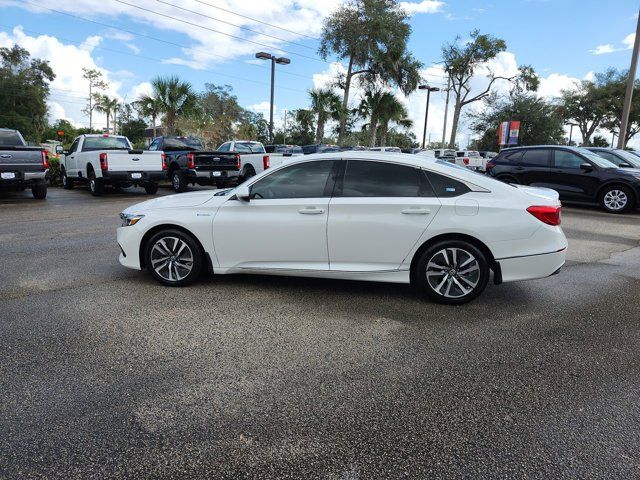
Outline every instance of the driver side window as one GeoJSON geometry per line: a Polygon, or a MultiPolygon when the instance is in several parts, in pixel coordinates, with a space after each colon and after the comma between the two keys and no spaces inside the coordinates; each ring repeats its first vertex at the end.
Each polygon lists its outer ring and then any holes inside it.
{"type": "Polygon", "coordinates": [[[153,141],[149,147],[149,151],[157,151],[160,143],[160,139],[157,139],[153,141]]]}
{"type": "Polygon", "coordinates": [[[335,162],[331,160],[321,160],[292,165],[277,171],[261,179],[251,186],[251,199],[258,199],[318,198],[331,196],[330,189],[326,188],[335,162]]]}
{"type": "Polygon", "coordinates": [[[71,146],[68,152],[69,154],[74,153],[77,149],[79,141],[79,139],[76,139],[71,146]]]}

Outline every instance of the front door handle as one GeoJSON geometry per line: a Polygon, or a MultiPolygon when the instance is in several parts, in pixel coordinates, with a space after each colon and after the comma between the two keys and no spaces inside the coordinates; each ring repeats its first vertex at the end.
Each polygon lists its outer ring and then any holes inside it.
{"type": "Polygon", "coordinates": [[[407,208],[409,209],[404,209],[400,212],[403,214],[419,214],[423,215],[430,214],[431,210],[424,208],[407,208]]]}
{"type": "Polygon", "coordinates": [[[322,214],[324,213],[324,209],[312,207],[308,207],[306,208],[300,209],[297,211],[301,214],[322,214]]]}

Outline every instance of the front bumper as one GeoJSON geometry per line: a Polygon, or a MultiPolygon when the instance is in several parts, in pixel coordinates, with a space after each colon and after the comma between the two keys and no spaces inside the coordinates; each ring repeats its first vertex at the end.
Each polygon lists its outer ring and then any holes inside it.
{"type": "Polygon", "coordinates": [[[117,229],[117,242],[121,251],[119,258],[120,264],[128,268],[139,270],[141,270],[140,257],[140,246],[143,234],[134,226],[130,226],[126,227],[121,227],[117,229]]]}

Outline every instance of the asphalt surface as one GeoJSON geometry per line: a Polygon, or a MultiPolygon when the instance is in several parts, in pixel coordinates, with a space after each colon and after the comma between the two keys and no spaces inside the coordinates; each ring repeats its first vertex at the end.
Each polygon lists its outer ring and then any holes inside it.
{"type": "Polygon", "coordinates": [[[570,243],[568,264],[558,276],[542,280],[489,287],[477,301],[459,308],[430,304],[405,286],[271,277],[230,276],[210,279],[185,289],[164,288],[144,274],[120,267],[115,236],[119,210],[148,196],[136,190],[93,199],[86,190],[51,189],[47,201],[35,201],[27,194],[0,194],[0,478],[320,478],[349,480],[379,478],[640,478],[640,212],[616,217],[591,208],[565,208],[563,224],[570,243]]]}

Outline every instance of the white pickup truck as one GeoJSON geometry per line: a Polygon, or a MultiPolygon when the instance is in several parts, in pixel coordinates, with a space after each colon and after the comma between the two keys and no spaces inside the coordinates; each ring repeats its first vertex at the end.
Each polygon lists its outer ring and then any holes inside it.
{"type": "Polygon", "coordinates": [[[486,167],[487,159],[482,157],[478,151],[456,151],[455,162],[458,166],[463,166],[475,171],[484,172],[486,171],[486,167]]]}
{"type": "MultiPolygon", "coordinates": [[[[244,140],[236,140],[226,142],[219,146],[215,152],[228,152],[240,155],[240,165],[238,181],[240,183],[249,178],[259,173],[273,165],[280,164],[286,156],[282,153],[266,153],[265,147],[261,142],[244,140]]],[[[292,155],[286,155],[287,157],[292,155]]]]}
{"type": "Polygon", "coordinates": [[[67,189],[73,188],[75,182],[88,182],[92,194],[97,197],[103,193],[105,185],[110,185],[116,189],[140,184],[148,194],[155,194],[158,189],[158,182],[165,178],[166,174],[161,152],[134,150],[127,137],[104,134],[88,134],[78,136],[68,151],[63,152],[60,169],[63,187],[67,189]]]}

